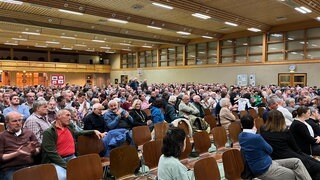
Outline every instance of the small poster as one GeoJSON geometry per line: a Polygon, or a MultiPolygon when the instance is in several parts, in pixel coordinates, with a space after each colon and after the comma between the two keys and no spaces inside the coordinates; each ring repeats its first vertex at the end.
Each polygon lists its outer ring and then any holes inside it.
{"type": "Polygon", "coordinates": [[[237,76],[237,85],[240,86],[247,86],[248,83],[247,78],[248,80],[247,74],[240,74],[238,75],[237,76]]]}
{"type": "Polygon", "coordinates": [[[63,75],[57,74],[59,75],[52,75],[51,78],[51,84],[54,85],[63,85],[65,81],[65,76],[63,75]]]}

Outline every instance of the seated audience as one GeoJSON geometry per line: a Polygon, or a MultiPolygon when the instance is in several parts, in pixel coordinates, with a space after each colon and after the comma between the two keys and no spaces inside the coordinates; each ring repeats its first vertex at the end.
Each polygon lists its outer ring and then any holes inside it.
{"type": "Polygon", "coordinates": [[[29,109],[28,107],[24,105],[20,105],[20,99],[18,95],[14,94],[10,96],[10,106],[4,109],[3,111],[3,115],[5,116],[10,112],[14,111],[18,112],[23,115],[23,119],[26,120],[30,115],[29,109]]]}
{"type": "Polygon", "coordinates": [[[151,111],[151,117],[153,124],[155,124],[163,122],[165,119],[164,120],[164,115],[162,111],[163,107],[163,100],[161,98],[157,98],[153,103],[150,109],[151,111]]]}
{"type": "Polygon", "coordinates": [[[98,103],[97,103],[92,106],[92,112],[83,118],[84,128],[84,130],[97,130],[102,133],[107,132],[108,130],[106,123],[102,115],[102,111],[104,110],[104,106],[102,104],[98,103]]]}
{"type": "Polygon", "coordinates": [[[311,126],[306,122],[310,117],[310,110],[307,106],[302,106],[297,109],[297,116],[293,122],[290,127],[290,130],[295,139],[295,140],[302,151],[307,154],[312,155],[320,155],[320,138],[319,136],[315,136],[314,132],[311,126]]]}
{"type": "Polygon", "coordinates": [[[141,100],[137,99],[133,102],[130,113],[130,115],[133,119],[133,126],[143,126],[145,125],[150,126],[152,124],[151,117],[148,117],[146,113],[142,110],[141,109],[141,100]]]}
{"type": "Polygon", "coordinates": [[[190,115],[199,116],[199,110],[195,107],[190,102],[189,103],[190,99],[188,95],[183,95],[182,99],[179,105],[179,115],[182,116],[188,116],[190,115]]]}
{"type": "Polygon", "coordinates": [[[201,99],[199,95],[195,95],[194,97],[193,95],[193,101],[192,105],[198,109],[199,113],[199,114],[198,116],[202,118],[204,118],[205,115],[204,108],[201,103],[201,99]]]}
{"type": "Polygon", "coordinates": [[[168,103],[165,108],[165,116],[164,114],[166,122],[170,123],[176,119],[183,117],[184,116],[179,116],[177,110],[175,109],[175,105],[177,98],[174,96],[170,96],[168,100],[168,103]]]}
{"type": "Polygon", "coordinates": [[[312,127],[312,128],[314,132],[315,136],[320,136],[320,129],[319,120],[320,116],[318,108],[310,108],[310,110],[311,114],[309,119],[305,121],[312,127]]]}
{"type": "Polygon", "coordinates": [[[132,129],[133,125],[133,119],[126,110],[123,109],[119,107],[118,102],[115,100],[111,100],[108,104],[109,109],[107,111],[104,115],[104,119],[106,123],[109,130],[117,129],[122,128],[128,129],[132,129]]]}
{"type": "Polygon", "coordinates": [[[287,127],[285,123],[285,119],[283,115],[280,111],[276,110],[272,110],[269,112],[268,119],[265,125],[261,129],[261,136],[265,139],[267,143],[271,145],[273,149],[271,156],[273,159],[296,158],[300,159],[305,166],[312,178],[313,179],[320,179],[320,162],[308,155],[302,152],[300,148],[297,145],[292,135],[287,127]]]}
{"type": "Polygon", "coordinates": [[[66,179],[66,168],[67,162],[71,159],[75,158],[76,151],[75,150],[75,138],[80,135],[84,135],[95,134],[100,140],[105,134],[100,132],[96,130],[80,131],[76,131],[73,124],[70,122],[71,118],[71,113],[67,110],[63,109],[58,111],[55,123],[48,129],[43,133],[43,141],[41,146],[42,148],[42,163],[53,163],[57,171],[58,176],[59,180],[62,179],[66,179]]]}
{"type": "Polygon", "coordinates": [[[300,159],[294,158],[282,159],[276,160],[272,160],[270,156],[273,150],[271,146],[263,139],[261,135],[256,134],[256,129],[254,126],[254,119],[248,115],[241,118],[241,123],[244,131],[239,134],[239,143],[241,147],[241,151],[243,152],[245,159],[252,173],[258,178],[264,180],[264,179],[273,180],[283,179],[311,180],[310,176],[300,159]]]}
{"type": "Polygon", "coordinates": [[[50,122],[48,120],[48,115],[47,117],[48,111],[47,101],[43,100],[38,100],[33,103],[33,108],[34,112],[29,116],[24,124],[24,129],[27,129],[33,132],[35,136],[36,136],[39,143],[42,143],[43,133],[43,132],[51,126],[50,122]]]}
{"type": "Polygon", "coordinates": [[[220,118],[221,127],[222,125],[227,131],[228,133],[228,128],[230,124],[236,120],[236,118],[230,110],[229,108],[231,105],[229,98],[222,98],[219,103],[221,108],[219,116],[220,118]]]}
{"type": "Polygon", "coordinates": [[[167,131],[166,135],[163,140],[162,153],[158,165],[158,170],[157,175],[159,180],[187,180],[194,179],[194,176],[193,171],[189,171],[187,167],[182,164],[179,159],[179,157],[184,150],[185,150],[186,144],[186,136],[185,132],[181,129],[177,128],[171,128],[167,131]]]}
{"type": "Polygon", "coordinates": [[[34,156],[40,152],[40,145],[35,135],[30,131],[22,128],[23,117],[20,113],[13,111],[9,112],[5,118],[7,130],[1,133],[0,134],[0,180],[12,180],[12,176],[14,172],[22,168],[27,167],[33,165],[34,161],[34,156]]]}

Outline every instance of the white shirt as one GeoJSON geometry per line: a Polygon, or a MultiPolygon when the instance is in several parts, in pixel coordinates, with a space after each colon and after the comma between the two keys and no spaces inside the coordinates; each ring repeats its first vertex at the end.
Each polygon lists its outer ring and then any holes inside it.
{"type": "Polygon", "coordinates": [[[290,126],[291,125],[293,120],[294,120],[292,115],[289,110],[279,105],[277,109],[279,111],[282,113],[285,119],[286,126],[290,126]]]}

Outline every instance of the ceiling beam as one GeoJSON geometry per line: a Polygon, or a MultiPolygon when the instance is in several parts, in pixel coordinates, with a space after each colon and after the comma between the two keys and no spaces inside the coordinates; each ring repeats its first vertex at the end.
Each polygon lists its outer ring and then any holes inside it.
{"type": "Polygon", "coordinates": [[[126,13],[116,11],[109,9],[92,6],[75,2],[68,1],[62,0],[47,1],[39,0],[20,0],[23,2],[45,6],[54,8],[63,9],[79,12],[100,17],[109,18],[114,18],[131,22],[148,26],[148,25],[161,27],[162,28],[175,31],[186,31],[196,35],[203,36],[203,35],[210,36],[217,38],[221,37],[223,34],[217,32],[204,30],[203,29],[177,24],[159,20],[144,17],[126,13]]]}

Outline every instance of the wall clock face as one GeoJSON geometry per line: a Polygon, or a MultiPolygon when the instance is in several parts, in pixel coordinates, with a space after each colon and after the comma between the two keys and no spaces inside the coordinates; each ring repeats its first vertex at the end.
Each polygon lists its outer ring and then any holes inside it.
{"type": "Polygon", "coordinates": [[[290,65],[289,68],[290,71],[294,71],[296,69],[296,65],[290,65]]]}

